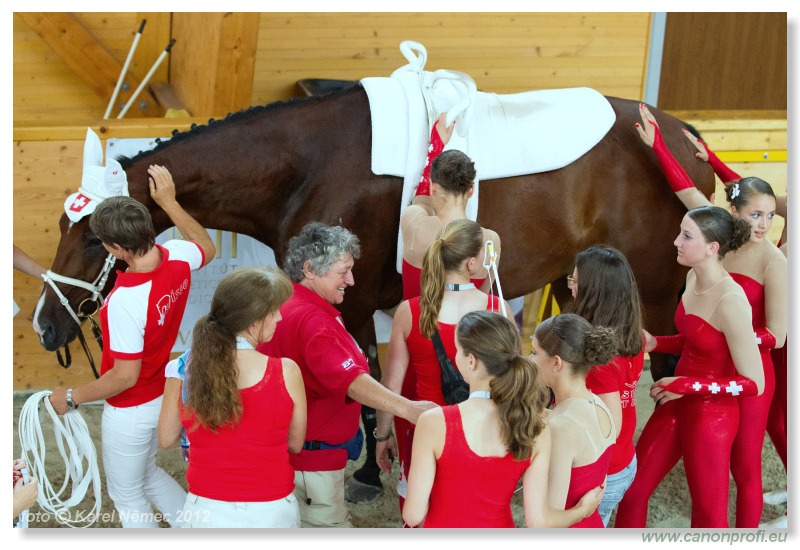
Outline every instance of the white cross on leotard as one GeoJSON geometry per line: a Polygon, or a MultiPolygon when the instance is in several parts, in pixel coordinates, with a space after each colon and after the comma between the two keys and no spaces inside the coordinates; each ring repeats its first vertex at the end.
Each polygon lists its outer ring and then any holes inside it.
{"type": "Polygon", "coordinates": [[[87,202],[86,198],[82,196],[78,196],[73,202],[71,206],[72,209],[79,210],[83,208],[86,204],[87,202]]]}
{"type": "Polygon", "coordinates": [[[692,386],[692,388],[696,391],[700,391],[702,388],[702,384],[696,381],[692,386]]]}
{"type": "Polygon", "coordinates": [[[709,387],[710,392],[715,395],[720,392],[722,388],[715,382],[709,385],[709,387]]]}
{"type": "Polygon", "coordinates": [[[734,381],[730,381],[729,385],[725,389],[727,393],[729,393],[733,396],[738,396],[743,390],[743,386],[738,384],[734,381]]]}

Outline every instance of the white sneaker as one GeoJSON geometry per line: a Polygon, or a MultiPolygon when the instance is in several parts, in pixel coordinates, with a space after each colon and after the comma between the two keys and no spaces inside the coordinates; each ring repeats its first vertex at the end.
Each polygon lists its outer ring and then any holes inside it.
{"type": "Polygon", "coordinates": [[[763,494],[763,500],[765,504],[776,505],[783,504],[787,502],[787,492],[786,488],[781,490],[776,490],[768,492],[763,494]]]}
{"type": "Polygon", "coordinates": [[[760,528],[788,528],[788,515],[783,515],[773,520],[763,523],[759,524],[760,528]]]}

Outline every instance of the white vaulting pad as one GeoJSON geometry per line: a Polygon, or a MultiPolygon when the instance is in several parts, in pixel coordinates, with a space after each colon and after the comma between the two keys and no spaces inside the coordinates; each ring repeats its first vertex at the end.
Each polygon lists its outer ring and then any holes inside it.
{"type": "MultiPolygon", "coordinates": [[[[535,91],[506,95],[477,92],[474,116],[467,137],[462,137],[455,133],[446,148],[462,150],[473,159],[480,181],[536,173],[561,168],[573,162],[588,151],[603,138],[615,121],[615,113],[604,96],[591,88],[569,88],[565,89],[535,91]]],[[[430,129],[424,104],[413,79],[368,78],[361,80],[369,97],[372,120],[372,170],[379,175],[403,176],[410,165],[423,165],[430,129]],[[409,155],[420,160],[409,163],[409,155]]]]}

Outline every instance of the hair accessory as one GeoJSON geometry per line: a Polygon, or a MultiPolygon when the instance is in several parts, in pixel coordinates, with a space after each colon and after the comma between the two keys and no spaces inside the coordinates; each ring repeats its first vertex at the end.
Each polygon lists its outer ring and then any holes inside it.
{"type": "Polygon", "coordinates": [[[738,197],[740,193],[740,186],[738,182],[737,183],[733,185],[730,196],[731,200],[732,200],[738,197]]]}
{"type": "Polygon", "coordinates": [[[476,288],[474,283],[470,282],[471,283],[445,283],[444,288],[445,290],[458,291],[474,289],[476,288]]]}

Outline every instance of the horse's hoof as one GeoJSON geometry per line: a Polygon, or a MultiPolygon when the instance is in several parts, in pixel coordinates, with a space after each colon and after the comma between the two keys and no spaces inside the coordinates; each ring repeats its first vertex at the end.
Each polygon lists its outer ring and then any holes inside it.
{"type": "Polygon", "coordinates": [[[383,487],[363,483],[351,477],[345,485],[345,500],[352,503],[367,503],[376,500],[380,495],[382,493],[383,487]]]}
{"type": "Polygon", "coordinates": [[[787,492],[786,488],[781,490],[776,490],[768,492],[763,494],[763,500],[765,504],[772,505],[778,505],[783,504],[787,502],[787,492]]]}
{"type": "Polygon", "coordinates": [[[760,528],[788,528],[788,515],[783,515],[773,520],[763,523],[759,524],[760,528]]]}

